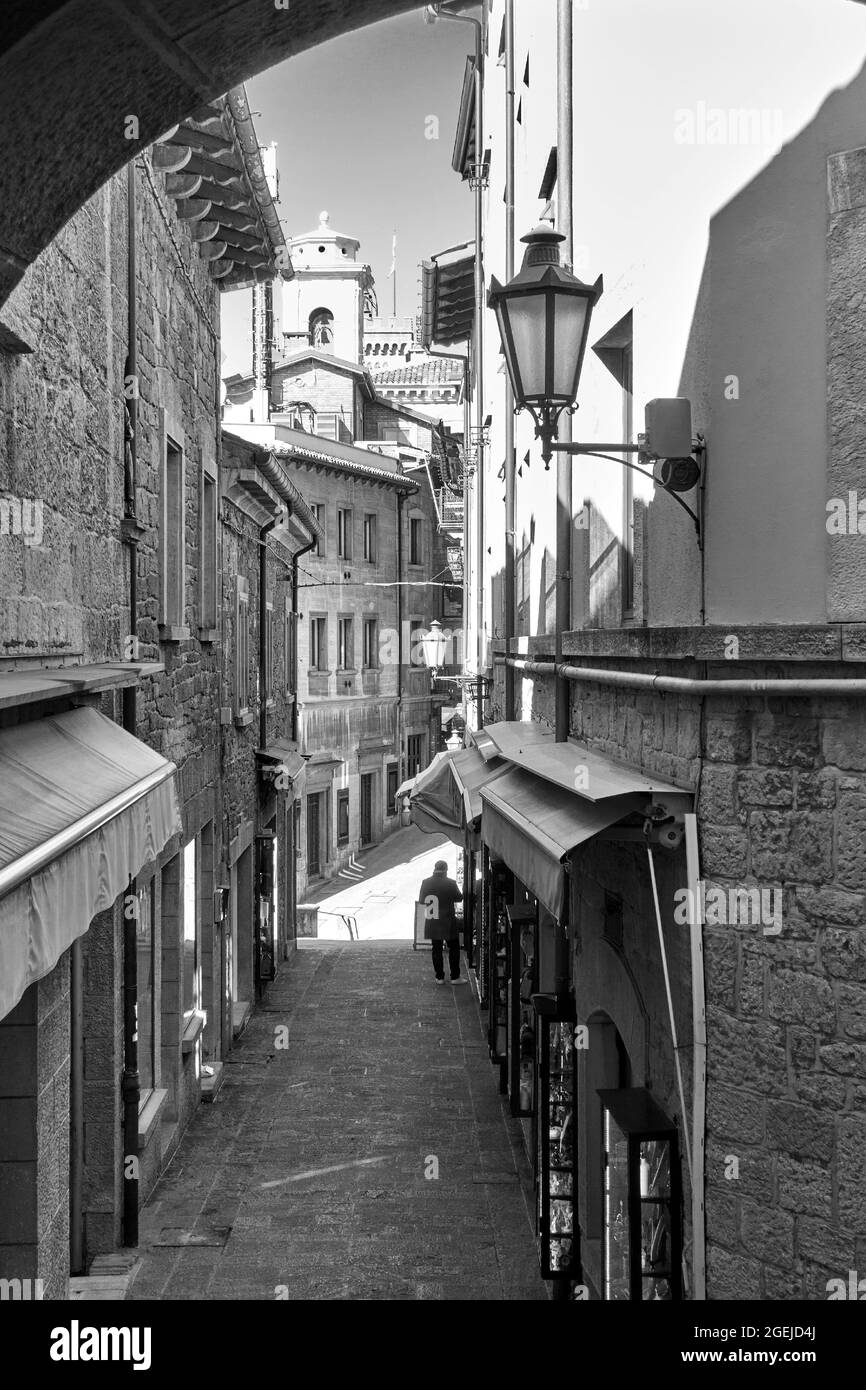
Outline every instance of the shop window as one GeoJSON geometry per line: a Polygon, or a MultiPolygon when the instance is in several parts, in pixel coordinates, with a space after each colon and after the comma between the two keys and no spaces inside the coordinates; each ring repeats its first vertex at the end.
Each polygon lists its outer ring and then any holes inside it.
{"type": "Polygon", "coordinates": [[[200,939],[198,923],[197,860],[196,841],[192,840],[184,847],[182,864],[183,942],[183,1009],[185,1021],[201,1009],[201,976],[200,939]]]}
{"type": "Polygon", "coordinates": [[[397,791],[399,783],[399,767],[397,763],[388,764],[387,773],[387,816],[393,816],[397,814],[397,791]]]}
{"type": "Polygon", "coordinates": [[[138,991],[137,1021],[138,1029],[138,1064],[142,1104],[146,1101],[147,1093],[157,1085],[158,1071],[158,1036],[155,1012],[155,975],[157,964],[155,924],[154,885],[152,880],[139,889],[137,932],[137,969],[138,991]]]}
{"type": "Polygon", "coordinates": [[[378,620],[374,618],[364,618],[363,633],[364,646],[363,663],[365,669],[377,669],[379,662],[378,627],[378,620]]]}
{"type": "Polygon", "coordinates": [[[185,471],[183,449],[166,435],[163,466],[161,543],[162,581],[162,626],[168,628],[181,627],[184,621],[185,535],[185,471]]]}
{"type": "Polygon", "coordinates": [[[604,1116],[604,1297],[606,1301],[678,1301],[681,1297],[680,1179],[677,1130],[647,1090],[636,1088],[600,1092],[604,1116]]]}
{"type": "Polygon", "coordinates": [[[410,549],[409,560],[410,565],[422,566],[423,562],[422,519],[412,517],[410,520],[409,551],[410,549]]]}
{"type": "Polygon", "coordinates": [[[337,839],[338,845],[343,845],[349,842],[349,789],[340,789],[337,795],[337,815],[338,819],[337,832],[337,839]]]}
{"type": "Polygon", "coordinates": [[[310,621],[310,669],[315,671],[328,672],[327,618],[323,616],[313,616],[310,621]]]}

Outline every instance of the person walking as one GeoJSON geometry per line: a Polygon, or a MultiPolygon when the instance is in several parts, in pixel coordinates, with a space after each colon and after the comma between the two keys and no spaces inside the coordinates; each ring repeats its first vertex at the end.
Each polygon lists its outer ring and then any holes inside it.
{"type": "Polygon", "coordinates": [[[450,975],[452,985],[461,985],[467,982],[460,974],[460,948],[459,929],[454,909],[456,903],[463,901],[463,894],[455,881],[448,877],[448,866],[445,860],[436,861],[433,874],[423,881],[419,893],[418,902],[425,907],[426,920],[430,925],[433,966],[437,984],[444,984],[444,942],[448,945],[450,975]]]}

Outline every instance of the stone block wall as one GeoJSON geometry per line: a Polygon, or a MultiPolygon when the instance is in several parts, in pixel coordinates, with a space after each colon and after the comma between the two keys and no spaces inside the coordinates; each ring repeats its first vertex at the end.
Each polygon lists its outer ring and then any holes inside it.
{"type": "MultiPolygon", "coordinates": [[[[583,683],[572,685],[571,736],[608,755],[698,791],[697,807],[701,872],[706,894],[704,937],[708,1040],[706,1191],[708,1295],[711,1299],[825,1299],[829,1279],[846,1278],[866,1258],[866,1083],[866,893],[866,710],[858,700],[707,696],[664,696],[583,683]],[[759,914],[736,894],[750,888],[767,894],[759,914]]],[[[574,979],[580,1000],[586,957],[598,932],[598,893],[605,888],[623,895],[626,950],[649,1020],[650,1083],[664,1106],[675,1113],[669,1036],[653,958],[658,948],[644,865],[631,848],[599,844],[576,855],[582,906],[574,979]]],[[[670,927],[678,1027],[690,1038],[690,975],[686,927],[670,927]]],[[[529,699],[523,716],[553,722],[553,685],[548,678],[517,679],[517,696],[529,699]]],[[[680,851],[658,882],[666,933],[675,889],[687,885],[680,851]]],[[[862,667],[826,663],[808,675],[861,676],[862,667]]],[[[699,665],[654,662],[661,674],[704,675],[699,665]]],[[[750,665],[748,675],[796,676],[798,667],[750,665]]],[[[609,1012],[621,1007],[622,981],[606,985],[609,1012]]],[[[634,670],[637,663],[608,660],[604,665],[634,670]]],[[[691,1083],[687,1076],[687,1110],[691,1112],[691,1083]]]]}

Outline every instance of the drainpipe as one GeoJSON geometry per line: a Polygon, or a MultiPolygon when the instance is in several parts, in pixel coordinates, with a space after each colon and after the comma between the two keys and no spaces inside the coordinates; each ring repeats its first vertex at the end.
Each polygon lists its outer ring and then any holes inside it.
{"type": "MultiPolygon", "coordinates": [[[[123,1072],[121,1089],[123,1110],[122,1236],[124,1247],[138,1246],[139,1220],[138,1127],[140,1096],[137,1029],[137,918],[123,913],[123,1072]]],[[[137,519],[137,310],[136,299],[137,269],[135,161],[127,169],[127,267],[128,343],[124,386],[131,385],[131,394],[125,400],[128,433],[125,450],[123,539],[129,552],[129,660],[137,660],[137,549],[140,530],[137,519]]],[[[82,1203],[83,1151],[71,1167],[71,1203],[80,1224],[82,1203]]],[[[123,728],[134,736],[137,724],[137,692],[134,685],[123,690],[123,728]]],[[[79,1029],[73,1028],[73,1067],[83,1062],[83,1009],[73,1001],[73,1021],[78,1018],[79,1029]]],[[[82,1089],[76,1086],[72,1117],[72,1133],[79,1145],[83,1140],[82,1089]]],[[[128,884],[125,903],[136,897],[137,890],[134,878],[128,884]]],[[[83,989],[80,977],[75,983],[75,989],[83,989]]]]}
{"type": "MultiPolygon", "coordinates": [[[[515,508],[516,468],[514,398],[511,382],[507,378],[505,392],[505,506],[506,512],[505,529],[504,626],[507,652],[510,639],[516,636],[515,571],[515,508]]],[[[515,62],[514,35],[514,0],[505,0],[506,81],[506,233],[506,254],[505,273],[506,283],[513,278],[515,271],[515,62]]],[[[505,720],[515,720],[515,673],[513,667],[505,667],[505,720]]]]}
{"type": "MultiPolygon", "coordinates": [[[[563,265],[570,270],[573,266],[573,29],[572,0],[558,0],[557,41],[557,103],[558,107],[557,160],[557,228],[565,237],[561,252],[563,265]]],[[[556,534],[556,589],[555,648],[557,665],[563,662],[563,636],[571,628],[571,569],[573,504],[571,458],[567,453],[559,452],[556,465],[557,505],[556,534]]],[[[570,722],[570,693],[568,683],[558,675],[555,688],[555,740],[563,743],[568,737],[570,722]]],[[[570,413],[566,410],[560,418],[559,437],[564,444],[572,440],[572,422],[570,413]]]]}

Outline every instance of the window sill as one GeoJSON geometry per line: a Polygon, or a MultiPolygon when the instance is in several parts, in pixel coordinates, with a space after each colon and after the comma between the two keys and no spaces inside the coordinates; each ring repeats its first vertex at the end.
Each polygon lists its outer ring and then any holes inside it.
{"type": "Polygon", "coordinates": [[[200,626],[198,630],[198,634],[200,642],[205,643],[215,643],[218,639],[218,628],[214,627],[204,627],[200,626]]]}
{"type": "Polygon", "coordinates": [[[207,1020],[206,1011],[193,1011],[186,1019],[182,1039],[182,1054],[187,1055],[193,1051],[207,1020]]]}
{"type": "Polygon", "coordinates": [[[138,1125],[138,1135],[139,1145],[143,1146],[147,1144],[160,1121],[160,1116],[168,1097],[168,1091],[164,1089],[153,1089],[143,1093],[139,1108],[138,1125]]]}
{"type": "Polygon", "coordinates": [[[182,626],[166,624],[160,624],[158,629],[160,642],[167,643],[177,643],[189,640],[190,636],[190,630],[187,626],[182,626]]]}
{"type": "Polygon", "coordinates": [[[234,715],[234,723],[237,728],[245,728],[252,724],[254,720],[254,712],[248,709],[234,715]]]}

